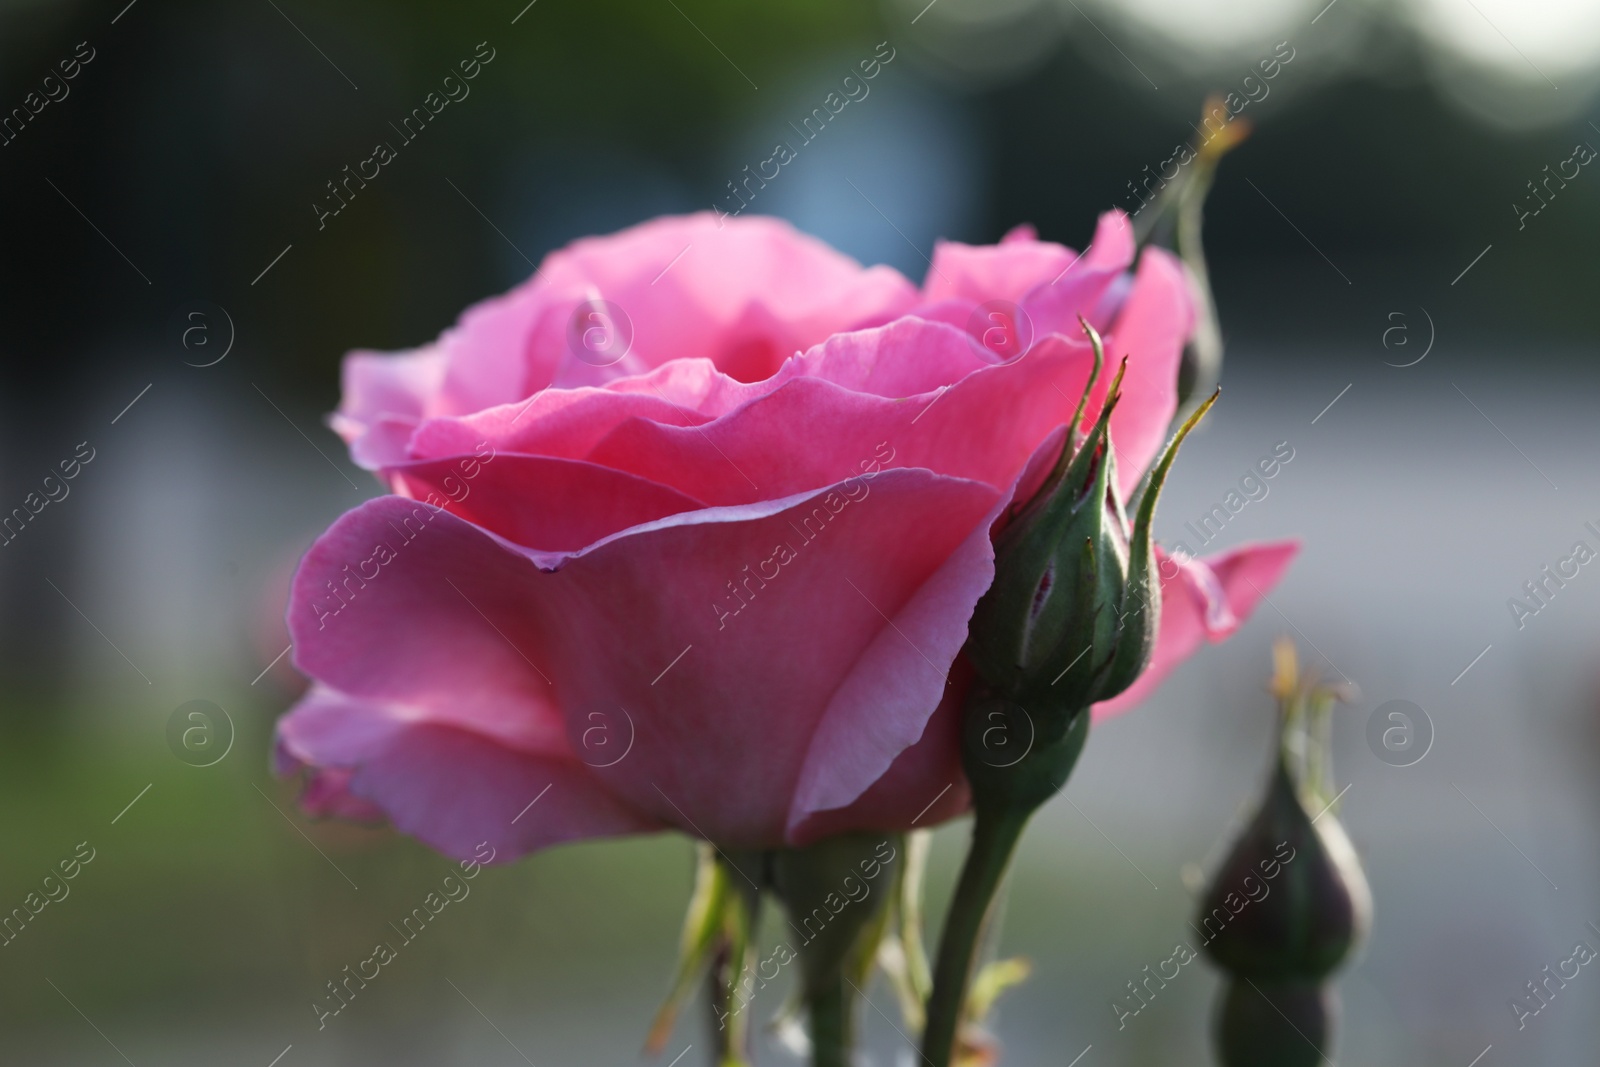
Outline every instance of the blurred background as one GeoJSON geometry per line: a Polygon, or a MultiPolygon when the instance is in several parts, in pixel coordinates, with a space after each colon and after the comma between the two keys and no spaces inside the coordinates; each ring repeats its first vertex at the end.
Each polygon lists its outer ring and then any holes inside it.
{"type": "MultiPolygon", "coordinates": [[[[637,1062],[650,1011],[665,988],[693,866],[689,843],[669,837],[561,849],[481,876],[463,901],[324,1032],[307,1006],[446,873],[446,862],[386,831],[307,822],[267,766],[271,724],[299,692],[280,612],[296,558],[340,512],[378,491],[324,426],[344,351],[427,342],[467,304],[512,286],[552,247],[662,213],[733,207],[726,188],[885,41],[894,60],[756,203],[867,262],[888,262],[920,280],[936,238],[991,242],[1019,221],[1080,248],[1101,209],[1137,206],[1136,186],[1188,139],[1208,91],[1249,93],[1254,135],[1223,162],[1207,211],[1207,249],[1228,348],[1223,402],[1182,455],[1157,531],[1202,553],[1254,539],[1301,535],[1307,547],[1285,582],[1233,641],[1200,654],[1141,709],[1097,729],[1076,775],[1024,843],[1002,947],[1031,955],[1036,976],[1000,1008],[1010,1064],[1205,1063],[1215,973],[1198,961],[1122,1030],[1111,1002],[1186,936],[1196,891],[1261,790],[1271,738],[1269,641],[1287,632],[1308,662],[1361,692],[1335,723],[1342,819],[1364,857],[1377,900],[1371,943],[1344,975],[1341,1062],[1497,1067],[1586,1061],[1600,1033],[1600,977],[1587,968],[1520,1030],[1509,1002],[1600,924],[1600,577],[1585,570],[1520,627],[1506,602],[1600,523],[1599,174],[1572,171],[1576,145],[1600,146],[1600,7],[1583,0],[1244,0],[827,0],[749,6],[724,0],[523,0],[310,4],[300,0],[0,0],[0,512],[22,504],[65,459],[79,474],[0,551],[0,911],[20,905],[84,841],[95,857],[0,955],[0,1062],[23,1064],[588,1064],[637,1062]],[[333,218],[327,187],[480,46],[494,58],[453,104],[333,218]],[[210,767],[186,765],[168,742],[174,709],[199,698],[225,709],[231,747],[210,767]],[[1433,743],[1421,761],[1394,767],[1367,745],[1367,720],[1391,699],[1418,705],[1433,743]],[[1204,548],[1186,531],[1282,442],[1294,459],[1204,548]],[[1244,83],[1265,57],[1290,55],[1263,94],[1244,83]]],[[[873,1063],[909,1066],[887,988],[864,1013],[873,1063]]],[[[936,837],[932,898],[940,910],[965,831],[958,823],[936,837]]],[[[703,1023],[693,1013],[659,1062],[707,1063],[703,1023]]],[[[770,1043],[761,1062],[796,1062],[770,1043]]]]}

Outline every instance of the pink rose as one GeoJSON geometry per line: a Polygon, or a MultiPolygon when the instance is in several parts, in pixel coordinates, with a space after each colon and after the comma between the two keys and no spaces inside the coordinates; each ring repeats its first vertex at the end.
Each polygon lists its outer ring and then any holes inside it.
{"type": "MultiPolygon", "coordinates": [[[[733,847],[796,844],[848,829],[890,830],[935,823],[967,808],[955,722],[970,672],[960,656],[971,611],[993,578],[992,528],[1052,461],[1093,360],[1075,317],[1082,312],[1130,367],[1112,423],[1125,495],[1161,446],[1173,413],[1179,354],[1194,321],[1190,288],[1178,262],[1150,249],[1130,275],[1135,250],[1125,217],[1109,212],[1084,256],[1017,230],[996,247],[940,244],[922,291],[888,267],[865,268],[774,219],[665,218],[556,252],[519,289],[471,309],[432,346],[396,356],[351,354],[335,424],[357,459],[395,492],[343,515],[304,558],[288,609],[296,663],[316,684],[278,727],[279,770],[306,769],[313,813],[383,817],[442,852],[462,858],[488,840],[502,861],[559,841],[672,827],[733,847]]],[[[1214,562],[1164,561],[1166,609],[1150,673],[1108,708],[1128,705],[1201,642],[1229,634],[1283,571],[1295,548],[1286,544],[1239,549],[1214,562]]]]}

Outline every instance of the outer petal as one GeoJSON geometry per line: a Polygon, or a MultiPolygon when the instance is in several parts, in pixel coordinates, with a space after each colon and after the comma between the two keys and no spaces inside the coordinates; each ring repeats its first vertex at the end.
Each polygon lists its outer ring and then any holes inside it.
{"type": "Polygon", "coordinates": [[[1158,635],[1150,666],[1129,689],[1113,699],[1094,705],[1093,712],[1096,722],[1128,709],[1152,693],[1172,670],[1190,656],[1204,640],[1216,643],[1226,639],[1247,619],[1260,599],[1277,583],[1300,547],[1298,540],[1242,546],[1206,560],[1179,560],[1157,550],[1158,567],[1162,575],[1162,612],[1158,635]]]}
{"type": "Polygon", "coordinates": [[[940,704],[950,686],[949,666],[967,638],[967,622],[975,605],[994,579],[994,551],[989,539],[989,525],[998,514],[1000,499],[995,506],[935,573],[894,613],[892,626],[881,630],[863,653],[856,668],[834,694],[813,738],[788,818],[791,830],[813,813],[850,805],[923,735],[932,708],[940,704]]]}
{"type": "MultiPolygon", "coordinates": [[[[388,742],[416,716],[401,709],[377,702],[356,699],[323,685],[315,684],[292,710],[278,722],[276,732],[277,773],[288,774],[300,766],[349,769],[388,742]]],[[[347,781],[348,772],[340,776],[347,781]]]]}
{"type": "Polygon", "coordinates": [[[533,755],[498,745],[472,732],[432,725],[412,725],[357,766],[349,790],[385,810],[395,827],[454,859],[468,859],[483,841],[495,850],[493,862],[507,862],[532,851],[571,840],[645,832],[663,828],[659,822],[626,807],[595,781],[583,764],[533,755]]]}
{"type": "Polygon", "coordinates": [[[1037,241],[1031,227],[1013,229],[999,245],[975,247],[948,242],[938,245],[924,288],[924,301],[913,314],[976,333],[990,323],[972,324],[971,313],[979,304],[998,300],[1020,304],[1027,324],[1018,328],[1035,339],[1054,333],[1077,338],[1080,313],[1102,332],[1117,312],[1126,290],[1118,285],[1136,255],[1131,226],[1122,212],[1113,210],[1101,216],[1091,245],[1080,255],[1061,245],[1037,241]]]}
{"type": "MultiPolygon", "coordinates": [[[[844,489],[736,508],[715,508],[671,517],[628,530],[576,554],[529,553],[443,512],[432,521],[320,628],[316,600],[350,558],[408,517],[412,503],[391,498],[369,502],[342,519],[307,558],[290,612],[298,663],[323,682],[365,702],[401,706],[414,725],[450,724],[504,747],[569,763],[591,711],[624,712],[635,731],[631,753],[611,768],[582,768],[631,811],[731,845],[781,844],[811,741],[837,693],[871,692],[908,680],[926,695],[896,716],[900,747],[864,722],[860,745],[881,751],[885,767],[921,735],[965,636],[966,619],[986,579],[966,579],[971,598],[941,613],[929,609],[926,599],[960,582],[940,571],[990,520],[1003,496],[991,486],[915,470],[889,470],[844,489]],[[567,734],[561,747],[548,735],[552,690],[560,699],[567,734]],[[920,683],[908,671],[913,661],[922,665],[920,683]]],[[[859,796],[882,771],[852,762],[815,787],[830,798],[859,796]]],[[[848,728],[829,726],[831,744],[849,744],[848,728]]]]}
{"type": "Polygon", "coordinates": [[[572,753],[547,672],[523,648],[494,636],[463,585],[452,587],[436,556],[463,522],[441,510],[394,496],[372,500],[340,518],[309,550],[294,580],[288,614],[295,666],[328,687],[391,716],[470,729],[514,748],[564,757],[572,753]],[[384,645],[386,635],[397,627],[420,635],[422,646],[401,656],[397,647],[384,645]]]}
{"type": "Polygon", "coordinates": [[[404,455],[405,445],[417,423],[425,416],[444,379],[445,354],[437,349],[427,348],[393,355],[359,351],[347,355],[342,368],[342,400],[339,410],[329,418],[330,423],[350,447],[353,460],[364,469],[374,470],[404,455]]]}
{"type": "Polygon", "coordinates": [[[300,803],[312,814],[371,821],[387,817],[396,827],[445,854],[462,860],[475,855],[480,842],[495,849],[495,862],[505,862],[539,848],[569,840],[659,829],[659,825],[626,809],[600,787],[577,761],[527,753],[466,730],[417,722],[404,710],[354,699],[319,685],[278,724],[278,773],[309,769],[309,781],[300,803]]]}
{"type": "MultiPolygon", "coordinates": [[[[820,775],[812,779],[819,798],[809,807],[797,796],[789,833],[790,843],[797,846],[840,833],[878,829],[902,829],[934,826],[967,810],[971,793],[961,763],[960,732],[962,710],[973,673],[965,657],[955,659],[942,699],[914,744],[899,753],[864,792],[838,807],[821,807],[854,789],[839,789],[846,779],[824,780],[820,775]],[[838,789],[837,796],[821,800],[823,788],[838,789]]],[[[813,743],[806,771],[824,770],[823,763],[830,756],[828,732],[820,731],[813,743]]],[[[828,721],[837,722],[850,701],[836,699],[828,721]]],[[[879,762],[860,761],[869,775],[879,762]]],[[[892,722],[883,732],[896,729],[892,722]]]]}
{"type": "Polygon", "coordinates": [[[380,823],[386,820],[383,810],[370,801],[355,795],[350,790],[351,771],[345,768],[320,768],[279,757],[280,774],[287,775],[304,766],[306,771],[306,781],[299,798],[302,809],[312,818],[332,818],[367,823],[380,823]]]}

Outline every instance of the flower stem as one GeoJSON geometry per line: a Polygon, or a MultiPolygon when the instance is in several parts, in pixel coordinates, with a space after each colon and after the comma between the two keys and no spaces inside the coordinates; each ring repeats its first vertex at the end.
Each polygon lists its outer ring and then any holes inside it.
{"type": "Polygon", "coordinates": [[[851,1046],[853,1042],[851,1014],[851,1005],[842,974],[836,972],[831,978],[809,993],[807,1001],[812,1049],[812,1067],[849,1067],[851,1046]]]}
{"type": "Polygon", "coordinates": [[[975,962],[976,951],[997,891],[1032,811],[995,810],[981,803],[976,806],[972,841],[952,903],[947,914],[937,958],[923,1042],[923,1059],[931,1067],[950,1067],[975,962]]]}

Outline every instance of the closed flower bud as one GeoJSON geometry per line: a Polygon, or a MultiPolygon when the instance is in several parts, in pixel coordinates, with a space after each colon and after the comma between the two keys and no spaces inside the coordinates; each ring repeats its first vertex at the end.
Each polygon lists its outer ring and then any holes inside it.
{"type": "Polygon", "coordinates": [[[1349,839],[1331,812],[1322,814],[1313,824],[1283,757],[1276,761],[1260,810],[1224,862],[1203,899],[1199,922],[1210,939],[1204,949],[1217,964],[1236,976],[1263,981],[1321,981],[1336,969],[1363,935],[1369,919],[1371,895],[1349,839]]]}
{"type": "Polygon", "coordinates": [[[1228,975],[1214,1030],[1220,1062],[1226,1067],[1311,1067],[1327,1058],[1334,1037],[1337,997],[1326,982],[1366,934],[1371,912],[1370,893],[1354,849],[1323,795],[1331,787],[1332,772],[1328,741],[1329,714],[1341,691],[1300,678],[1292,643],[1280,640],[1275,652],[1277,670],[1273,687],[1282,711],[1275,755],[1262,804],[1216,874],[1202,901],[1196,925],[1205,938],[1204,950],[1228,975]]]}
{"type": "Polygon", "coordinates": [[[1077,427],[1103,360],[1100,338],[1084,323],[1096,356],[1095,370],[1078,405],[1061,457],[1040,489],[997,539],[995,580],[974,611],[967,650],[988,695],[1024,706],[1046,738],[1059,737],[1076,714],[1127,689],[1147,665],[1159,621],[1160,589],[1150,532],[1155,504],[1178,445],[1210,404],[1203,405],[1173,439],[1145,480],[1132,526],[1117,492],[1110,420],[1119,399],[1125,359],[1091,429],[1080,440],[1077,427]]]}

